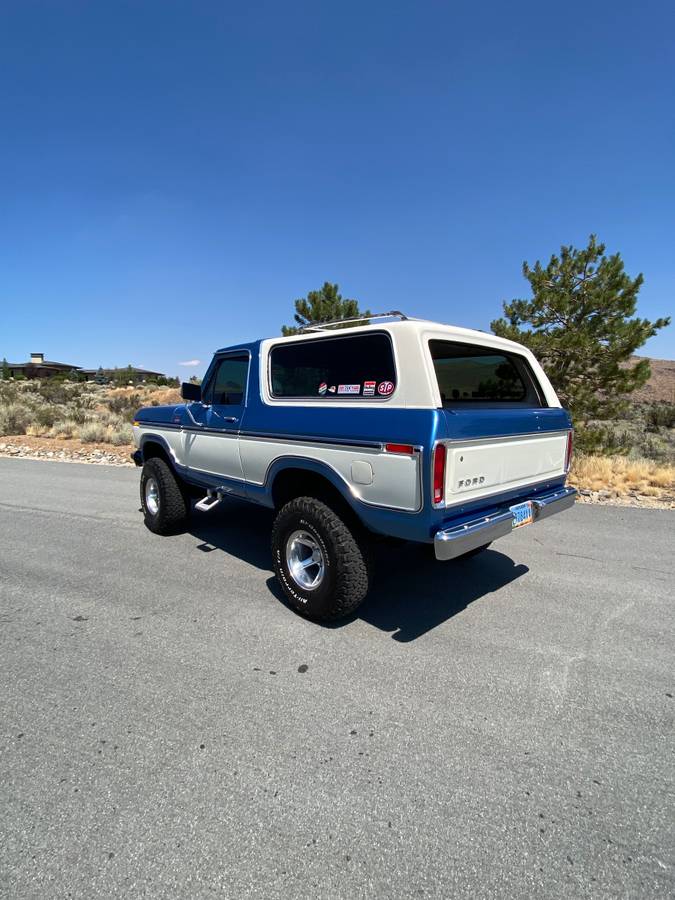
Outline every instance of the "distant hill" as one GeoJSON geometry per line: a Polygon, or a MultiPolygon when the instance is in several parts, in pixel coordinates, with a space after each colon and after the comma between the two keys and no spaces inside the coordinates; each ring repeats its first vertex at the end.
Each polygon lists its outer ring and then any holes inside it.
{"type": "MultiPolygon", "coordinates": [[[[651,369],[651,377],[647,384],[632,395],[637,402],[660,402],[675,403],[675,360],[664,360],[649,358],[651,369]]],[[[642,358],[636,356],[631,359],[637,361],[642,358]]]]}

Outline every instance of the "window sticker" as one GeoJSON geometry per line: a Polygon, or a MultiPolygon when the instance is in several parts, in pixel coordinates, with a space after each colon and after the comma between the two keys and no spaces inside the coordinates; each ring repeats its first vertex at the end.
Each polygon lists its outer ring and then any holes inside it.
{"type": "Polygon", "coordinates": [[[319,395],[325,395],[327,391],[328,387],[326,383],[322,382],[318,387],[318,391],[319,395]]]}
{"type": "Polygon", "coordinates": [[[344,384],[338,385],[337,392],[338,394],[347,395],[356,395],[360,394],[361,388],[361,384],[344,384]]]}
{"type": "Polygon", "coordinates": [[[394,386],[393,382],[389,381],[384,381],[379,384],[377,389],[378,393],[382,396],[387,396],[391,394],[394,390],[394,386]]]}
{"type": "Polygon", "coordinates": [[[332,385],[328,387],[328,392],[334,394],[336,393],[336,386],[334,385],[332,385]]]}
{"type": "Polygon", "coordinates": [[[363,396],[374,396],[376,387],[376,381],[364,381],[363,396]]]}

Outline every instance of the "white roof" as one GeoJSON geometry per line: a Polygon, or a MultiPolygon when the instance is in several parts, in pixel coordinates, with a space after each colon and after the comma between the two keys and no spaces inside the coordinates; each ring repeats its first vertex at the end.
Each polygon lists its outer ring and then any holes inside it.
{"type": "Polygon", "coordinates": [[[329,402],[331,407],[338,406],[373,405],[373,399],[364,398],[324,400],[320,397],[293,401],[276,399],[270,395],[267,374],[267,359],[272,348],[283,344],[324,339],[328,337],[348,338],[357,334],[383,332],[391,334],[399,380],[394,393],[385,401],[389,407],[438,408],[442,405],[437,380],[430,355],[422,349],[428,340],[446,340],[515,352],[527,358],[544,392],[549,406],[560,406],[552,386],[532,353],[522,345],[486,332],[417,319],[406,319],[391,321],[375,321],[368,325],[345,328],[319,328],[286,337],[267,338],[260,343],[260,378],[264,401],[270,405],[304,406],[329,402]]]}
{"type": "Polygon", "coordinates": [[[381,322],[376,319],[371,324],[351,327],[324,327],[318,326],[314,329],[285,337],[266,338],[264,342],[277,344],[337,335],[341,337],[361,333],[368,333],[374,330],[393,333],[403,331],[417,335],[425,335],[432,331],[438,336],[447,336],[447,339],[487,346],[508,348],[521,353],[526,349],[520,344],[484,331],[439,323],[429,320],[414,318],[407,318],[402,320],[386,321],[381,322]]]}

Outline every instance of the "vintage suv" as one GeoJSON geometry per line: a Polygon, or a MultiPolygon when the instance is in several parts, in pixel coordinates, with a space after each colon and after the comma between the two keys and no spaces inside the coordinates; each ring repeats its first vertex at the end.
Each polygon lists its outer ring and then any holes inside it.
{"type": "Polygon", "coordinates": [[[439,561],[475,554],[503,535],[572,506],[577,491],[565,485],[572,449],[572,424],[538,362],[525,347],[486,333],[413,319],[396,312],[357,320],[310,325],[295,336],[260,340],[217,351],[201,385],[183,384],[184,405],[142,408],[134,421],[135,461],[141,468],[141,499],[147,527],[159,535],[173,531],[186,519],[194,499],[198,510],[209,510],[231,495],[277,511],[272,533],[272,564],[285,594],[296,610],[321,621],[350,614],[365,598],[370,583],[370,538],[377,535],[431,544],[439,561]]]}

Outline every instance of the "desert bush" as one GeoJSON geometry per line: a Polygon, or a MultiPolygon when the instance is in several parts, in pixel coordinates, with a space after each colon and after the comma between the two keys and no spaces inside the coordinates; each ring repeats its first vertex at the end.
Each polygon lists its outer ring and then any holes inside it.
{"type": "Polygon", "coordinates": [[[45,435],[49,432],[49,427],[37,423],[33,423],[28,425],[26,429],[26,434],[30,436],[41,437],[45,435]]]}
{"type": "Polygon", "coordinates": [[[16,401],[19,393],[19,388],[13,383],[4,381],[0,381],[0,405],[5,405],[16,401]]]}
{"type": "Polygon", "coordinates": [[[79,427],[78,423],[71,420],[67,419],[54,424],[49,432],[51,436],[59,438],[65,438],[67,439],[76,436],[79,427]]]}
{"type": "Polygon", "coordinates": [[[51,406],[45,405],[37,408],[33,411],[32,420],[34,425],[48,429],[53,426],[59,417],[57,408],[51,406]]]}
{"type": "Polygon", "coordinates": [[[128,394],[117,394],[111,397],[107,401],[108,408],[113,413],[124,415],[126,419],[130,420],[134,414],[143,404],[142,397],[136,393],[128,394]]]}
{"type": "Polygon", "coordinates": [[[106,426],[99,422],[89,421],[81,425],[78,430],[78,438],[84,443],[105,442],[107,434],[106,426]]]}
{"type": "Polygon", "coordinates": [[[71,395],[70,386],[62,381],[45,380],[39,383],[39,393],[42,398],[49,403],[56,404],[64,404],[69,400],[71,395]]]}
{"type": "Polygon", "coordinates": [[[63,418],[71,420],[79,424],[84,424],[90,411],[89,409],[77,403],[71,403],[64,406],[62,419],[63,418]]]}
{"type": "Polygon", "coordinates": [[[30,423],[30,416],[24,404],[11,402],[0,406],[0,435],[18,435],[26,433],[26,429],[30,423]]]}
{"type": "Polygon", "coordinates": [[[131,444],[133,439],[131,428],[128,424],[118,429],[111,427],[108,428],[107,441],[113,445],[116,446],[131,444]]]}
{"type": "Polygon", "coordinates": [[[675,427],[675,404],[667,404],[653,404],[645,408],[644,417],[648,428],[656,430],[663,428],[671,428],[675,427]]]}

